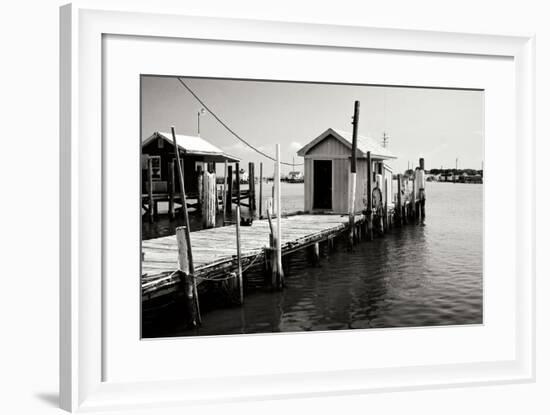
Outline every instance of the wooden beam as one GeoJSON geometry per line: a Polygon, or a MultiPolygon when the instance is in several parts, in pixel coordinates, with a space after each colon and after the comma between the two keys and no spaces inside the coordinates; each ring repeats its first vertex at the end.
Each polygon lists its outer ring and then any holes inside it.
{"type": "Polygon", "coordinates": [[[282,264],[281,233],[281,215],[282,211],[281,202],[280,173],[280,145],[276,143],[276,148],[275,175],[274,180],[276,215],[276,227],[275,248],[276,252],[277,282],[277,287],[282,289],[284,282],[284,277],[282,264]]]}
{"type": "MultiPolygon", "coordinates": [[[[171,128],[173,143],[176,155],[176,159],[181,196],[182,206],[182,211],[184,218],[184,225],[186,229],[185,236],[186,234],[186,241],[188,248],[189,271],[191,275],[194,275],[194,270],[193,257],[191,248],[190,229],[187,206],[183,171],[182,164],[180,161],[179,150],[177,143],[175,128],[173,125],[171,128]]],[[[199,325],[201,322],[200,309],[198,303],[198,292],[195,278],[193,278],[193,284],[194,296],[196,299],[196,303],[199,325]]]]}
{"type": "Polygon", "coordinates": [[[232,205],[233,183],[233,166],[229,165],[228,168],[228,179],[227,184],[226,205],[226,209],[230,214],[232,211],[232,205]]]}
{"type": "Polygon", "coordinates": [[[196,297],[195,282],[194,284],[195,278],[191,270],[193,268],[192,263],[192,256],[190,257],[191,248],[188,242],[188,228],[184,226],[176,228],[176,237],[178,249],[178,267],[181,279],[184,285],[184,290],[187,301],[188,315],[190,320],[190,324],[194,327],[198,327],[200,323],[200,313],[198,305],[198,297],[196,297]]]}
{"type": "MultiPolygon", "coordinates": [[[[240,170],[239,163],[236,163],[236,182],[235,180],[236,193],[239,197],[240,195],[240,170]]],[[[240,206],[240,199],[238,196],[237,201],[237,206],[240,206]]]]}
{"type": "Polygon", "coordinates": [[[174,220],[175,218],[175,170],[174,161],[170,161],[172,162],[169,162],[169,176],[170,180],[169,187],[169,214],[170,220],[174,220]]]}
{"type": "Polygon", "coordinates": [[[203,182],[204,170],[202,165],[198,165],[200,166],[197,166],[197,183],[198,195],[197,202],[198,206],[202,209],[204,186],[203,182]]]}
{"type": "Polygon", "coordinates": [[[349,190],[348,208],[349,220],[349,243],[350,249],[352,248],[354,243],[355,221],[355,204],[356,194],[357,152],[357,139],[359,120],[359,114],[360,102],[355,100],[353,122],[352,144],[350,168],[350,173],[348,186],[349,190]]]}
{"type": "Polygon", "coordinates": [[[239,298],[241,306],[244,302],[244,293],[243,282],[242,267],[241,256],[240,233],[240,227],[241,217],[240,206],[237,206],[236,213],[236,235],[237,257],[237,263],[238,269],[237,274],[239,289],[239,298]]]}
{"type": "Polygon", "coordinates": [[[148,196],[148,210],[149,222],[153,224],[154,218],[153,220],[154,214],[154,206],[153,191],[152,168],[152,158],[148,156],[147,163],[147,174],[148,196]]]}
{"type": "Polygon", "coordinates": [[[260,162],[260,167],[259,186],[259,218],[262,219],[262,208],[263,188],[263,164],[264,163],[260,162]]]}
{"type": "Polygon", "coordinates": [[[227,158],[224,163],[224,180],[222,197],[223,209],[224,218],[227,212],[227,199],[228,201],[227,195],[227,191],[228,171],[228,163],[227,158]]]}
{"type": "Polygon", "coordinates": [[[250,212],[250,217],[254,217],[255,215],[256,206],[255,199],[255,173],[254,164],[253,162],[249,162],[249,195],[248,193],[250,212]]]}
{"type": "Polygon", "coordinates": [[[203,194],[202,213],[203,227],[206,229],[215,227],[216,217],[216,206],[217,202],[216,185],[216,179],[215,174],[205,171],[203,174],[203,194]]]}
{"type": "Polygon", "coordinates": [[[367,153],[367,208],[366,215],[367,233],[366,237],[368,241],[373,239],[372,209],[372,167],[371,154],[369,150],[367,153]]]}

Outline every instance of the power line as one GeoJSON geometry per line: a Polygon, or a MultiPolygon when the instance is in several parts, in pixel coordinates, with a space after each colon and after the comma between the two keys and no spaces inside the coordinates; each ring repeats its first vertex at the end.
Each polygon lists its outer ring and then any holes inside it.
{"type": "MultiPolygon", "coordinates": [[[[265,157],[273,161],[277,160],[273,157],[255,147],[236,133],[213,112],[197,95],[179,76],[177,79],[188,91],[218,122],[230,133],[239,140],[253,150],[265,157]]],[[[300,166],[304,163],[296,164],[280,161],[280,164],[291,166],[296,165],[300,166]]]]}

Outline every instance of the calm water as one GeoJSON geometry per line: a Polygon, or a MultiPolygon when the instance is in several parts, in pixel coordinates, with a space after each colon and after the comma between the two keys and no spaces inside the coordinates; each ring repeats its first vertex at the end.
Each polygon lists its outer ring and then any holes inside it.
{"type": "MultiPolygon", "coordinates": [[[[312,267],[305,252],[293,254],[287,261],[286,288],[280,292],[247,292],[244,306],[210,310],[204,313],[202,328],[192,331],[185,331],[180,320],[182,305],[175,303],[156,313],[146,321],[143,332],[146,337],[182,335],[204,335],[393,327],[401,327],[482,323],[482,185],[442,183],[428,183],[426,209],[427,215],[426,226],[409,226],[394,230],[384,237],[358,244],[353,253],[348,253],[343,242],[328,256],[324,255],[319,266],[312,267]]],[[[286,211],[301,209],[303,185],[285,184],[287,198],[284,202],[286,211]]]]}

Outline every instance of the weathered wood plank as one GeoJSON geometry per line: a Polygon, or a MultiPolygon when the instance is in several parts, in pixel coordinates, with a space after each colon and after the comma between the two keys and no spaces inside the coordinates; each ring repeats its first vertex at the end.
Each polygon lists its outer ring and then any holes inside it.
{"type": "MultiPolygon", "coordinates": [[[[196,275],[199,282],[206,277],[211,278],[223,277],[229,272],[234,272],[237,268],[237,249],[235,235],[235,225],[228,226],[192,232],[190,236],[196,275]]],[[[172,275],[178,267],[178,247],[175,235],[142,241],[142,251],[144,258],[142,265],[142,284],[144,296],[149,298],[169,292],[169,286],[176,287],[179,280],[178,274],[172,275]]],[[[281,218],[281,245],[282,253],[286,254],[318,242],[345,230],[349,219],[346,215],[297,215],[281,218]]],[[[269,225],[267,220],[255,220],[252,226],[241,227],[240,232],[241,257],[243,268],[259,255],[263,255],[263,248],[269,246],[269,225]]],[[[363,220],[362,215],[356,215],[356,222],[363,220]]]]}

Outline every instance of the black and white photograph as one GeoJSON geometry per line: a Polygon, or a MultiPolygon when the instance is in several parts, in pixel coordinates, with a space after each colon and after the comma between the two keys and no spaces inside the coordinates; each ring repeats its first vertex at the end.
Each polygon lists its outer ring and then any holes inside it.
{"type": "Polygon", "coordinates": [[[142,338],[464,325],[483,324],[483,228],[484,90],[229,79],[219,79],[141,75],[141,254],[142,338]]]}
{"type": "Polygon", "coordinates": [[[59,415],[63,413],[241,415],[373,413],[387,415],[550,414],[550,361],[542,351],[550,349],[550,261],[545,260],[550,243],[549,194],[544,188],[550,154],[550,84],[550,27],[543,1],[448,1],[420,0],[315,2],[311,0],[93,1],[31,0],[4,4],[2,86],[4,100],[3,215],[2,387],[0,414],[59,415]]]}

